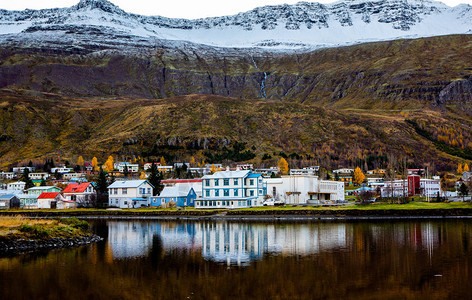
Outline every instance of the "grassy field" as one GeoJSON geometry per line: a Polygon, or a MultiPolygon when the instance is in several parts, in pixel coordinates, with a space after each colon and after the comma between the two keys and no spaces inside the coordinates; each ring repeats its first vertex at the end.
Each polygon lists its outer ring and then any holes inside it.
{"type": "Polygon", "coordinates": [[[79,220],[75,218],[61,219],[28,219],[21,216],[15,217],[0,217],[0,239],[5,239],[9,240],[14,239],[18,239],[39,240],[53,238],[70,238],[82,236],[89,233],[89,225],[87,222],[79,220]]]}

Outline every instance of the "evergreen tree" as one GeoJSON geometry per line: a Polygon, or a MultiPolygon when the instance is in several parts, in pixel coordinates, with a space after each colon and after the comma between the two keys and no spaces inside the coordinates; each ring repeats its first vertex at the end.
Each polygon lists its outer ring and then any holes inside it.
{"type": "Polygon", "coordinates": [[[26,183],[25,188],[26,189],[33,187],[34,187],[34,183],[32,181],[29,177],[29,169],[27,168],[25,168],[23,173],[23,177],[22,180],[26,183]]]}
{"type": "Polygon", "coordinates": [[[123,171],[124,176],[127,177],[128,177],[129,173],[129,171],[127,165],[125,164],[123,171]]]}
{"type": "Polygon", "coordinates": [[[465,196],[467,196],[469,191],[467,186],[463,183],[460,186],[460,192],[463,197],[463,200],[465,200],[465,196]]]}
{"type": "Polygon", "coordinates": [[[96,189],[97,191],[97,201],[96,206],[101,207],[103,207],[107,205],[108,201],[108,187],[107,174],[100,166],[96,189]]]}
{"type": "Polygon", "coordinates": [[[47,184],[45,179],[43,175],[40,185],[41,186],[46,186],[47,184]]]}
{"type": "Polygon", "coordinates": [[[161,182],[162,178],[162,176],[161,172],[158,171],[157,166],[153,163],[151,166],[150,170],[150,174],[148,178],[149,183],[154,187],[153,192],[153,196],[159,195],[163,188],[163,186],[161,182]]]}

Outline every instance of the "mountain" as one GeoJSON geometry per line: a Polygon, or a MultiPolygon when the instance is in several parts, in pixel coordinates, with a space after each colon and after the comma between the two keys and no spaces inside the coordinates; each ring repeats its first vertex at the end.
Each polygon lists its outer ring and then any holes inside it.
{"type": "Polygon", "coordinates": [[[149,17],[128,13],[106,0],[81,0],[78,4],[69,8],[36,10],[12,11],[0,10],[0,42],[13,44],[20,43],[25,44],[46,45],[86,47],[122,48],[132,45],[180,45],[184,43],[231,48],[256,48],[272,50],[292,50],[305,51],[323,47],[329,47],[374,41],[456,34],[472,33],[472,7],[468,5],[461,5],[451,8],[440,2],[425,0],[381,0],[377,1],[347,0],[324,5],[319,3],[302,2],[292,5],[265,6],[231,16],[208,18],[192,20],[167,18],[158,16],[149,17]]]}

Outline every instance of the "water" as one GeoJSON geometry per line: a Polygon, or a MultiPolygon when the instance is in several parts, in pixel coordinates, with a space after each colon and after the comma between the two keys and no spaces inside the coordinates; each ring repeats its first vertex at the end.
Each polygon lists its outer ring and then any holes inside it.
{"type": "Polygon", "coordinates": [[[317,299],[471,299],[469,285],[472,280],[472,223],[467,220],[433,221],[405,222],[401,221],[329,223],[262,223],[152,221],[93,221],[95,232],[105,238],[104,242],[78,248],[59,250],[0,259],[0,299],[317,299]]]}

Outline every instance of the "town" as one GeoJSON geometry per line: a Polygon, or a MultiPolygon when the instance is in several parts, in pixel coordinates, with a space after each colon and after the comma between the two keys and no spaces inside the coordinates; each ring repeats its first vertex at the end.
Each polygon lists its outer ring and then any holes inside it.
{"type": "Polygon", "coordinates": [[[459,164],[455,174],[429,175],[427,169],[404,169],[400,172],[390,169],[363,170],[359,167],[353,168],[342,168],[328,171],[317,166],[311,166],[291,170],[287,162],[282,156],[277,165],[269,168],[254,168],[254,164],[242,164],[231,166],[220,164],[197,164],[192,157],[192,162],[167,164],[163,156],[159,162],[114,162],[113,156],[109,156],[106,162],[100,166],[95,156],[89,164],[80,156],[74,168],[67,165],[55,166],[53,159],[47,159],[39,171],[31,162],[26,165],[11,168],[9,172],[0,172],[0,209],[71,209],[91,207],[117,209],[149,208],[160,209],[164,208],[231,209],[280,205],[303,206],[316,205],[331,206],[357,204],[367,204],[376,202],[395,203],[406,203],[413,200],[431,202],[458,201],[470,201],[469,191],[472,186],[472,177],[467,163],[459,164]]]}

